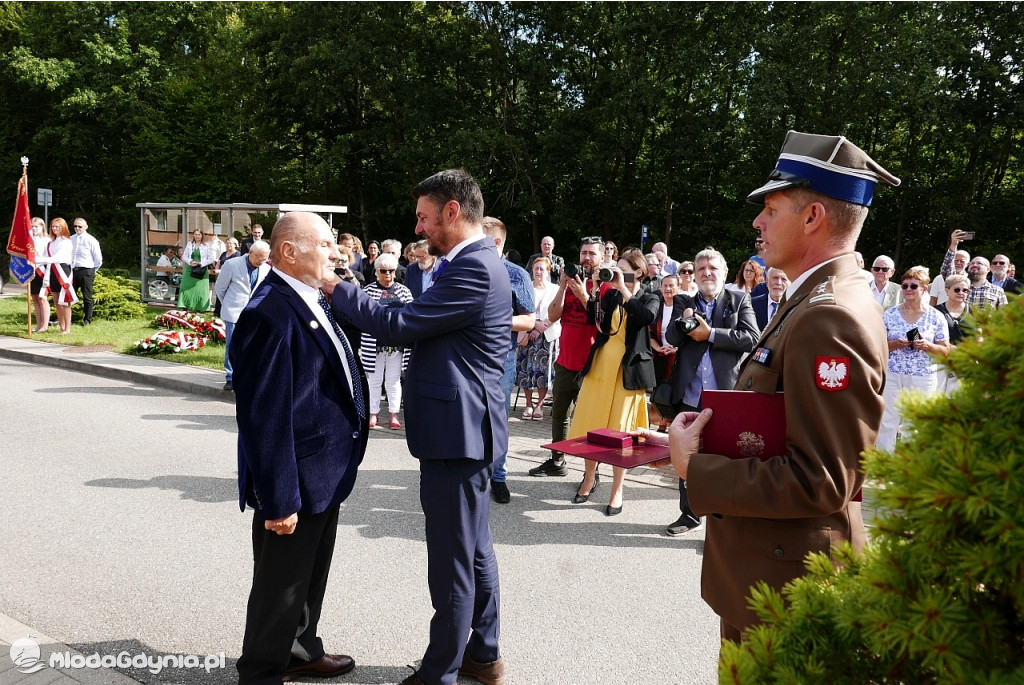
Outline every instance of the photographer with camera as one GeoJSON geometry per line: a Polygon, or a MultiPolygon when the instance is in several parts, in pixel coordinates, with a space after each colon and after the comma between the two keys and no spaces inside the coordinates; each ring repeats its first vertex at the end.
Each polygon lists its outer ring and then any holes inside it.
{"type": "MultiPolygon", "coordinates": [[[[596,324],[599,330],[581,374],[583,380],[580,396],[567,438],[585,437],[590,430],[605,428],[628,432],[649,426],[645,391],[655,385],[655,373],[648,326],[655,321],[660,304],[660,296],[643,288],[641,282],[647,266],[641,251],[627,248],[614,266],[603,266],[592,275],[593,289],[599,287],[599,283],[609,283],[612,287],[602,292],[599,299],[591,298],[588,307],[588,320],[596,324]]],[[[576,504],[587,502],[597,486],[597,461],[586,460],[585,475],[571,501],[576,504]]],[[[605,514],[610,517],[621,513],[625,468],[613,467],[613,482],[605,514]]]]}
{"type": "MultiPolygon", "coordinates": [[[[559,280],[559,288],[548,308],[547,320],[553,323],[561,320],[558,357],[553,364],[552,399],[551,413],[552,423],[552,442],[564,441],[569,425],[569,415],[579,393],[576,376],[584,367],[597,334],[597,325],[587,319],[587,309],[592,293],[598,286],[589,276],[598,269],[603,258],[603,238],[594,236],[582,238],[578,264],[565,264],[559,280]]],[[[530,476],[565,476],[568,472],[562,453],[553,451],[551,457],[539,466],[529,470],[530,476]]],[[[611,287],[606,284],[600,284],[601,294],[611,287]]]]}
{"type": "MultiPolygon", "coordinates": [[[[667,342],[678,347],[672,378],[672,400],[676,411],[698,411],[701,407],[701,394],[704,389],[732,389],[736,382],[742,360],[754,347],[760,334],[749,295],[745,292],[724,289],[728,269],[724,255],[711,248],[705,248],[694,259],[698,291],[697,295],[677,294],[674,299],[672,320],[665,335],[667,342]]],[[[702,522],[689,507],[685,481],[679,479],[680,517],[665,530],[669,536],[678,536],[699,528],[702,522]]]]}

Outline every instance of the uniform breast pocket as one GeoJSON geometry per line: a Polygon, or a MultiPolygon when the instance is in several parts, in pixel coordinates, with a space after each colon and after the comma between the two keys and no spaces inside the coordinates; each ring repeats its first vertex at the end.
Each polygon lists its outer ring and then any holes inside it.
{"type": "Polygon", "coordinates": [[[740,390],[760,392],[767,394],[773,394],[782,389],[778,388],[779,371],[756,361],[751,361],[747,365],[738,381],[736,389],[740,390]]]}

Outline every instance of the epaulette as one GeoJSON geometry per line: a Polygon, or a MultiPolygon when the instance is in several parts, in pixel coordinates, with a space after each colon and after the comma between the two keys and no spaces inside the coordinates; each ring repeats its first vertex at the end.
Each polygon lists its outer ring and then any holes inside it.
{"type": "Polygon", "coordinates": [[[812,291],[808,300],[808,305],[812,306],[820,304],[835,304],[836,300],[833,287],[834,281],[834,276],[828,276],[823,280],[821,284],[812,291]]]}

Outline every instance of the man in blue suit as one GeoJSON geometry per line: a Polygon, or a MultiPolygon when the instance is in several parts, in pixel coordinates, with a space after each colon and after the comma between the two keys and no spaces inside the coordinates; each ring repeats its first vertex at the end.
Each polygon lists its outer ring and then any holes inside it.
{"type": "Polygon", "coordinates": [[[331,290],[334,316],[350,318],[354,325],[386,344],[412,348],[405,386],[407,444],[413,456],[421,461],[420,501],[425,515],[429,589],[435,613],[431,621],[429,643],[420,667],[401,685],[452,685],[459,674],[493,685],[504,683],[505,667],[499,651],[499,582],[489,522],[491,478],[495,459],[507,449],[508,429],[501,380],[511,338],[512,296],[508,275],[492,239],[482,233],[483,199],[477,183],[463,170],[447,170],[434,175],[415,186],[417,233],[428,239],[430,254],[441,257],[432,286],[403,308],[383,308],[352,285],[340,282],[331,290]]]}
{"type": "Polygon", "coordinates": [[[751,304],[755,314],[758,329],[762,331],[767,328],[768,324],[781,306],[781,300],[790,284],[788,277],[781,269],[768,267],[765,274],[765,282],[769,290],[761,295],[751,297],[751,304]]]}
{"type": "Polygon", "coordinates": [[[367,382],[342,332],[333,321],[320,288],[325,282],[335,282],[334,261],[339,255],[329,226],[318,215],[298,212],[285,215],[273,227],[271,247],[272,269],[238,318],[228,350],[235,373],[240,508],[253,507],[254,576],[247,609],[245,635],[237,668],[242,685],[274,685],[303,676],[331,677],[351,671],[355,664],[350,656],[326,654],[317,629],[336,538],[339,507],[352,490],[368,437],[367,382]]]}

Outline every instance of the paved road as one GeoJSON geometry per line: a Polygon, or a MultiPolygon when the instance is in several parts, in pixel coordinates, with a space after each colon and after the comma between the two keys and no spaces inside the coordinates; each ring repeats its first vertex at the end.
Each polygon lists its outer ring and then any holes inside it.
{"type": "MultiPolygon", "coordinates": [[[[226,668],[203,671],[168,668],[156,676],[135,668],[121,671],[143,683],[234,683],[251,569],[248,516],[237,509],[233,405],[216,399],[0,358],[0,409],[4,475],[0,511],[5,536],[0,551],[0,612],[85,654],[225,654],[226,668]]],[[[493,507],[492,518],[502,582],[502,648],[510,668],[509,685],[567,683],[715,683],[718,621],[698,596],[703,535],[670,539],[660,533],[677,514],[673,481],[660,472],[640,468],[627,485],[624,514],[609,520],[602,514],[606,490],[599,490],[596,504],[569,504],[579,470],[562,479],[534,479],[524,473],[544,455],[532,447],[549,429],[549,423],[512,420],[514,451],[510,458],[512,504],[493,507]]],[[[354,655],[358,669],[337,683],[396,683],[410,672],[405,666],[422,655],[430,616],[416,463],[406,449],[403,433],[379,430],[374,433],[354,494],[342,508],[337,547],[321,627],[327,648],[354,655]]],[[[17,671],[0,671],[0,683],[13,682],[17,671]]]]}

